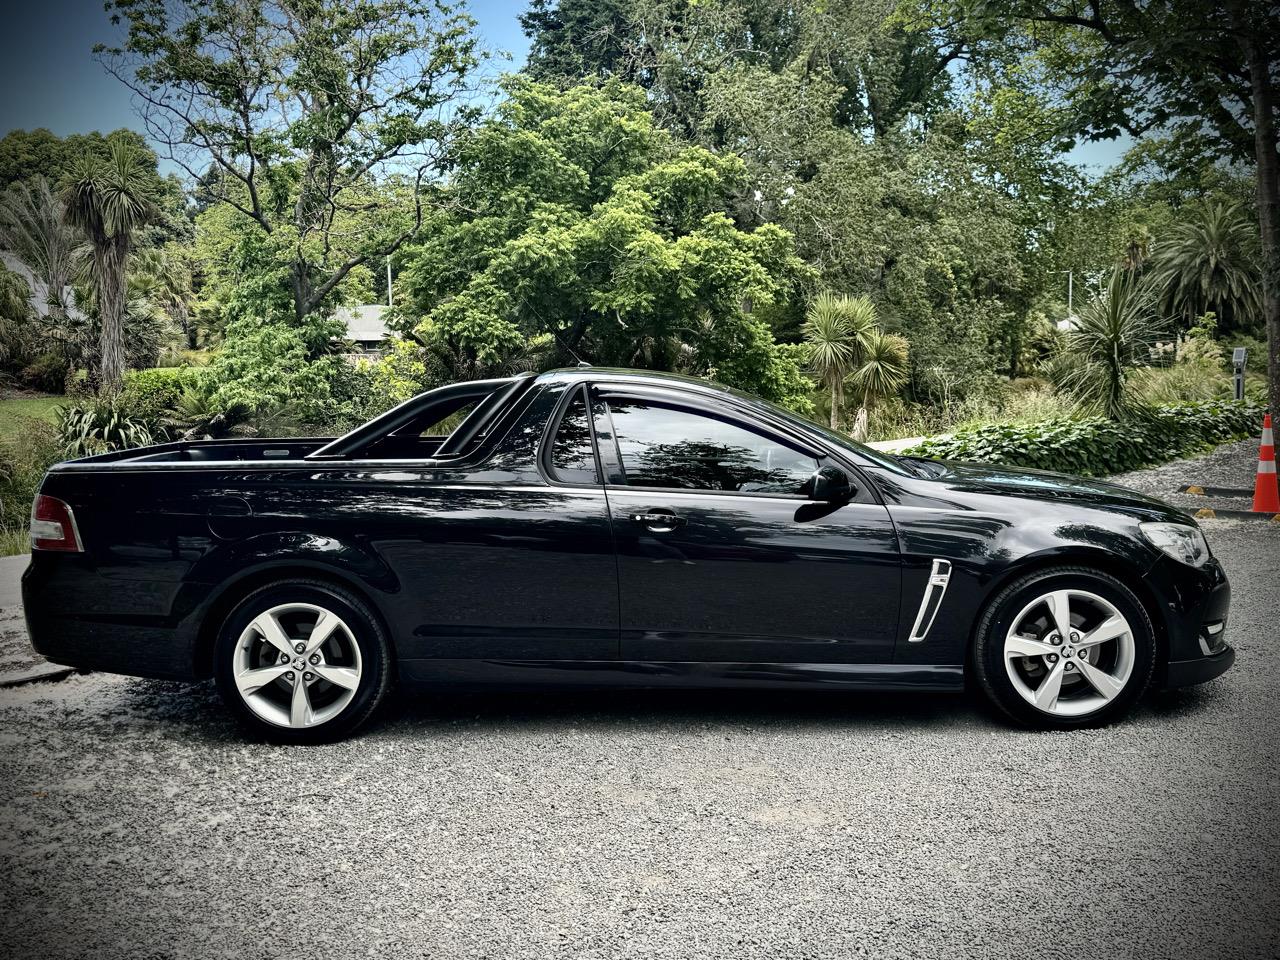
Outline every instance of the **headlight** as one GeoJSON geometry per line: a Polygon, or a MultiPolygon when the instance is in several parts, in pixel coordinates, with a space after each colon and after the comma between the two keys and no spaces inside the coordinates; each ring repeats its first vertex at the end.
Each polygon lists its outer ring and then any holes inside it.
{"type": "Polygon", "coordinates": [[[1140,532],[1150,543],[1174,559],[1192,566],[1202,566],[1209,557],[1208,545],[1199,527],[1180,523],[1154,522],[1140,524],[1140,532]]]}

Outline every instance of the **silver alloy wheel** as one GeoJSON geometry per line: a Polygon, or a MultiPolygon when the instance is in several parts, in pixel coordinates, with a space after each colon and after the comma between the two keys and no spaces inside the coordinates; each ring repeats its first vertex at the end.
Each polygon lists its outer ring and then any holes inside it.
{"type": "Polygon", "coordinates": [[[274,606],[255,617],[240,635],[234,652],[233,678],[244,703],[260,718],[275,725],[295,729],[317,726],[335,718],[349,705],[359,686],[362,670],[360,650],[348,625],[333,611],[311,603],[292,603],[274,606]]]}
{"type": "Polygon", "coordinates": [[[1028,603],[1015,618],[1004,642],[1004,659],[1007,675],[1020,696],[1039,711],[1059,717],[1082,717],[1103,708],[1124,690],[1136,662],[1136,646],[1131,626],[1111,602],[1095,594],[1077,588],[1050,592],[1028,603]]]}

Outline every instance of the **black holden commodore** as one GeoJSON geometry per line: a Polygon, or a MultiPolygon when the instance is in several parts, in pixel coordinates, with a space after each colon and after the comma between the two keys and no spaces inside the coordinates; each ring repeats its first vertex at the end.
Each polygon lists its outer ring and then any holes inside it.
{"type": "Polygon", "coordinates": [[[1048,729],[1097,725],[1123,716],[1150,685],[1182,686],[1216,678],[1235,658],[1225,639],[1229,584],[1193,519],[1159,501],[1115,485],[1054,474],[886,456],[761,400],[701,381],[649,372],[583,368],[445,386],[422,394],[339,439],[178,442],[62,463],[48,472],[33,508],[31,563],[22,580],[26,619],[35,650],[57,663],[147,677],[189,679],[213,676],[230,707],[253,729],[278,741],[313,742],[346,736],[367,720],[392,686],[553,685],[952,690],[971,683],[1015,721],[1048,729]]]}

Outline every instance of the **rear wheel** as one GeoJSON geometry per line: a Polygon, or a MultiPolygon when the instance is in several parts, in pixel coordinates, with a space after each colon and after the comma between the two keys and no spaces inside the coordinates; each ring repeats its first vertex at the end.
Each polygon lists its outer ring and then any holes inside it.
{"type": "Polygon", "coordinates": [[[319,581],[291,580],[268,585],[253,592],[238,605],[224,623],[215,648],[215,674],[222,697],[248,728],[270,740],[288,743],[322,743],[344,738],[368,720],[384,697],[390,682],[390,650],[384,633],[368,605],[347,590],[319,581]]]}
{"type": "Polygon", "coordinates": [[[974,672],[986,696],[1005,713],[1025,725],[1056,729],[1103,725],[1127,713],[1149,685],[1155,661],[1154,631],[1148,613],[1134,594],[1118,580],[1100,571],[1084,568],[1057,568],[1031,574],[1010,584],[991,601],[979,624],[973,652],[974,672]]]}

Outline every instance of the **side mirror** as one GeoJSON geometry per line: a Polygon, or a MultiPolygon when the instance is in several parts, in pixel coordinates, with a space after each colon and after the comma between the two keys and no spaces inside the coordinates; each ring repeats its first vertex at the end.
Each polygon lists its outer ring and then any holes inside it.
{"type": "Polygon", "coordinates": [[[820,502],[841,504],[847,502],[853,497],[855,490],[848,474],[842,468],[832,465],[828,465],[819,468],[811,477],[809,483],[809,499],[820,502]]]}

